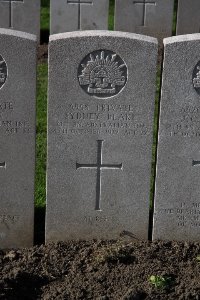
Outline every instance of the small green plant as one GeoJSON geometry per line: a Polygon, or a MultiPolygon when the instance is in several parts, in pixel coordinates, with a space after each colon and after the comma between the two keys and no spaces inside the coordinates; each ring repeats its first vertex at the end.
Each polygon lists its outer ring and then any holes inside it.
{"type": "Polygon", "coordinates": [[[120,243],[115,243],[117,244],[109,245],[108,245],[98,250],[95,254],[95,260],[96,264],[109,263],[117,263],[117,262],[126,264],[131,263],[134,261],[134,257],[131,252],[128,246],[120,243]]]}
{"type": "Polygon", "coordinates": [[[169,287],[169,286],[172,282],[172,278],[170,276],[166,276],[152,275],[149,280],[151,284],[152,284],[157,288],[163,288],[161,289],[165,288],[169,287]]]}
{"type": "Polygon", "coordinates": [[[200,262],[200,254],[198,254],[196,258],[197,261],[200,262]]]}

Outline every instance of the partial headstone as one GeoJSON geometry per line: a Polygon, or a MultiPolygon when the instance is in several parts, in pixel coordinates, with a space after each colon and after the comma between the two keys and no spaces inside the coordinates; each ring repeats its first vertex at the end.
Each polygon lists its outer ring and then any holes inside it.
{"type": "Polygon", "coordinates": [[[20,32],[7,29],[0,29],[0,134],[1,138],[0,151],[0,201],[1,205],[0,216],[0,248],[10,248],[27,247],[33,245],[34,211],[34,181],[35,159],[35,120],[36,76],[36,36],[20,32]]]}
{"type": "Polygon", "coordinates": [[[200,20],[199,16],[200,10],[200,1],[198,0],[179,0],[178,3],[177,23],[177,35],[189,34],[192,33],[199,33],[200,31],[200,20]]]}
{"type": "Polygon", "coordinates": [[[149,205],[149,197],[151,170],[152,138],[155,92],[155,86],[157,51],[157,42],[154,38],[125,33],[102,31],[86,31],[54,35],[50,37],[49,60],[49,92],[47,189],[46,242],[73,239],[116,238],[122,235],[144,239],[148,239],[149,205]]]}
{"type": "Polygon", "coordinates": [[[84,30],[89,30],[108,29],[109,0],[50,0],[50,12],[51,16],[50,21],[50,30],[51,34],[67,32],[71,31],[84,30]]]}
{"type": "Polygon", "coordinates": [[[40,0],[0,0],[0,27],[5,28],[21,31],[37,35],[37,39],[39,40],[40,36],[40,0]]]}
{"type": "Polygon", "coordinates": [[[174,4],[174,0],[116,0],[115,9],[115,30],[137,33],[157,37],[160,41],[164,38],[172,35],[173,12],[174,4]]]}
{"type": "Polygon", "coordinates": [[[199,240],[200,232],[200,55],[199,51],[200,47],[200,34],[189,35],[170,38],[164,40],[165,52],[163,72],[162,93],[159,132],[156,182],[155,201],[155,207],[153,239],[179,240],[188,240],[192,241],[199,240]]]}

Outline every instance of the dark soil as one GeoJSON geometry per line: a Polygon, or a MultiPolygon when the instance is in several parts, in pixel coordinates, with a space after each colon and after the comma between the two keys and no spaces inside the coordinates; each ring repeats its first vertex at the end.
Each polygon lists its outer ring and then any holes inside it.
{"type": "Polygon", "coordinates": [[[148,299],[157,300],[174,299],[178,300],[191,299],[200,299],[200,263],[199,259],[200,249],[200,243],[154,242],[148,242],[136,241],[132,242],[112,241],[86,241],[74,242],[73,241],[66,243],[61,243],[38,246],[28,249],[18,250],[0,251],[0,299],[8,299],[19,300],[28,299],[32,300],[43,299],[47,300],[78,299],[85,299],[106,300],[110,299],[119,300],[139,300],[148,299]],[[150,281],[150,276],[158,276],[159,281],[156,286],[155,283],[150,281]]]}
{"type": "Polygon", "coordinates": [[[37,55],[38,63],[47,63],[48,61],[48,44],[41,44],[43,45],[39,45],[38,48],[37,55]]]}

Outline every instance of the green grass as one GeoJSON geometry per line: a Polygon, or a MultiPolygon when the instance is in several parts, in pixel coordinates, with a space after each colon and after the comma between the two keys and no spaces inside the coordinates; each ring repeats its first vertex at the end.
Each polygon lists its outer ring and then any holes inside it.
{"type": "Polygon", "coordinates": [[[41,30],[49,30],[49,18],[50,16],[49,12],[49,8],[47,7],[42,7],[41,10],[41,30]]]}
{"type": "Polygon", "coordinates": [[[37,72],[37,124],[36,131],[37,135],[36,142],[36,172],[35,183],[36,187],[35,192],[35,201],[36,207],[41,207],[45,206],[46,192],[45,186],[46,178],[46,152],[47,126],[47,90],[48,72],[48,68],[47,64],[39,64],[37,72]]]}
{"type": "Polygon", "coordinates": [[[155,288],[160,289],[166,289],[170,287],[173,283],[173,278],[167,275],[162,276],[158,275],[152,275],[151,277],[150,275],[149,281],[151,284],[155,286],[155,288]]]}
{"type": "Polygon", "coordinates": [[[114,0],[110,0],[109,10],[109,14],[108,29],[110,30],[114,30],[114,0]]]}

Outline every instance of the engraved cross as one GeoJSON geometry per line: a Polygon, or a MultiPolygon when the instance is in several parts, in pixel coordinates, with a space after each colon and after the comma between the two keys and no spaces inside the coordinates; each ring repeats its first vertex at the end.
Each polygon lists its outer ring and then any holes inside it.
{"type": "Polygon", "coordinates": [[[2,162],[1,164],[0,162],[0,168],[2,168],[6,169],[6,162],[2,162]]]}
{"type": "Polygon", "coordinates": [[[81,7],[82,3],[84,5],[93,5],[93,1],[91,0],[67,0],[67,4],[74,4],[78,5],[78,30],[82,29],[81,28],[81,7]]]}
{"type": "Polygon", "coordinates": [[[143,6],[143,10],[142,25],[140,26],[145,26],[146,16],[146,6],[148,5],[152,5],[156,6],[156,2],[154,1],[139,0],[137,1],[133,1],[133,4],[141,5],[143,6]]]}
{"type": "Polygon", "coordinates": [[[76,163],[76,169],[82,168],[93,169],[97,169],[96,188],[96,201],[95,210],[96,210],[100,211],[101,191],[101,170],[104,169],[122,169],[123,165],[121,164],[103,164],[102,161],[102,152],[103,144],[104,140],[97,140],[97,163],[95,164],[82,164],[76,163]]]}
{"type": "Polygon", "coordinates": [[[200,165],[200,161],[194,161],[193,159],[192,164],[192,166],[200,165]]]}
{"type": "Polygon", "coordinates": [[[0,2],[9,2],[9,28],[12,28],[13,27],[12,20],[13,19],[12,12],[12,3],[15,2],[24,2],[24,0],[0,0],[0,2]]]}

